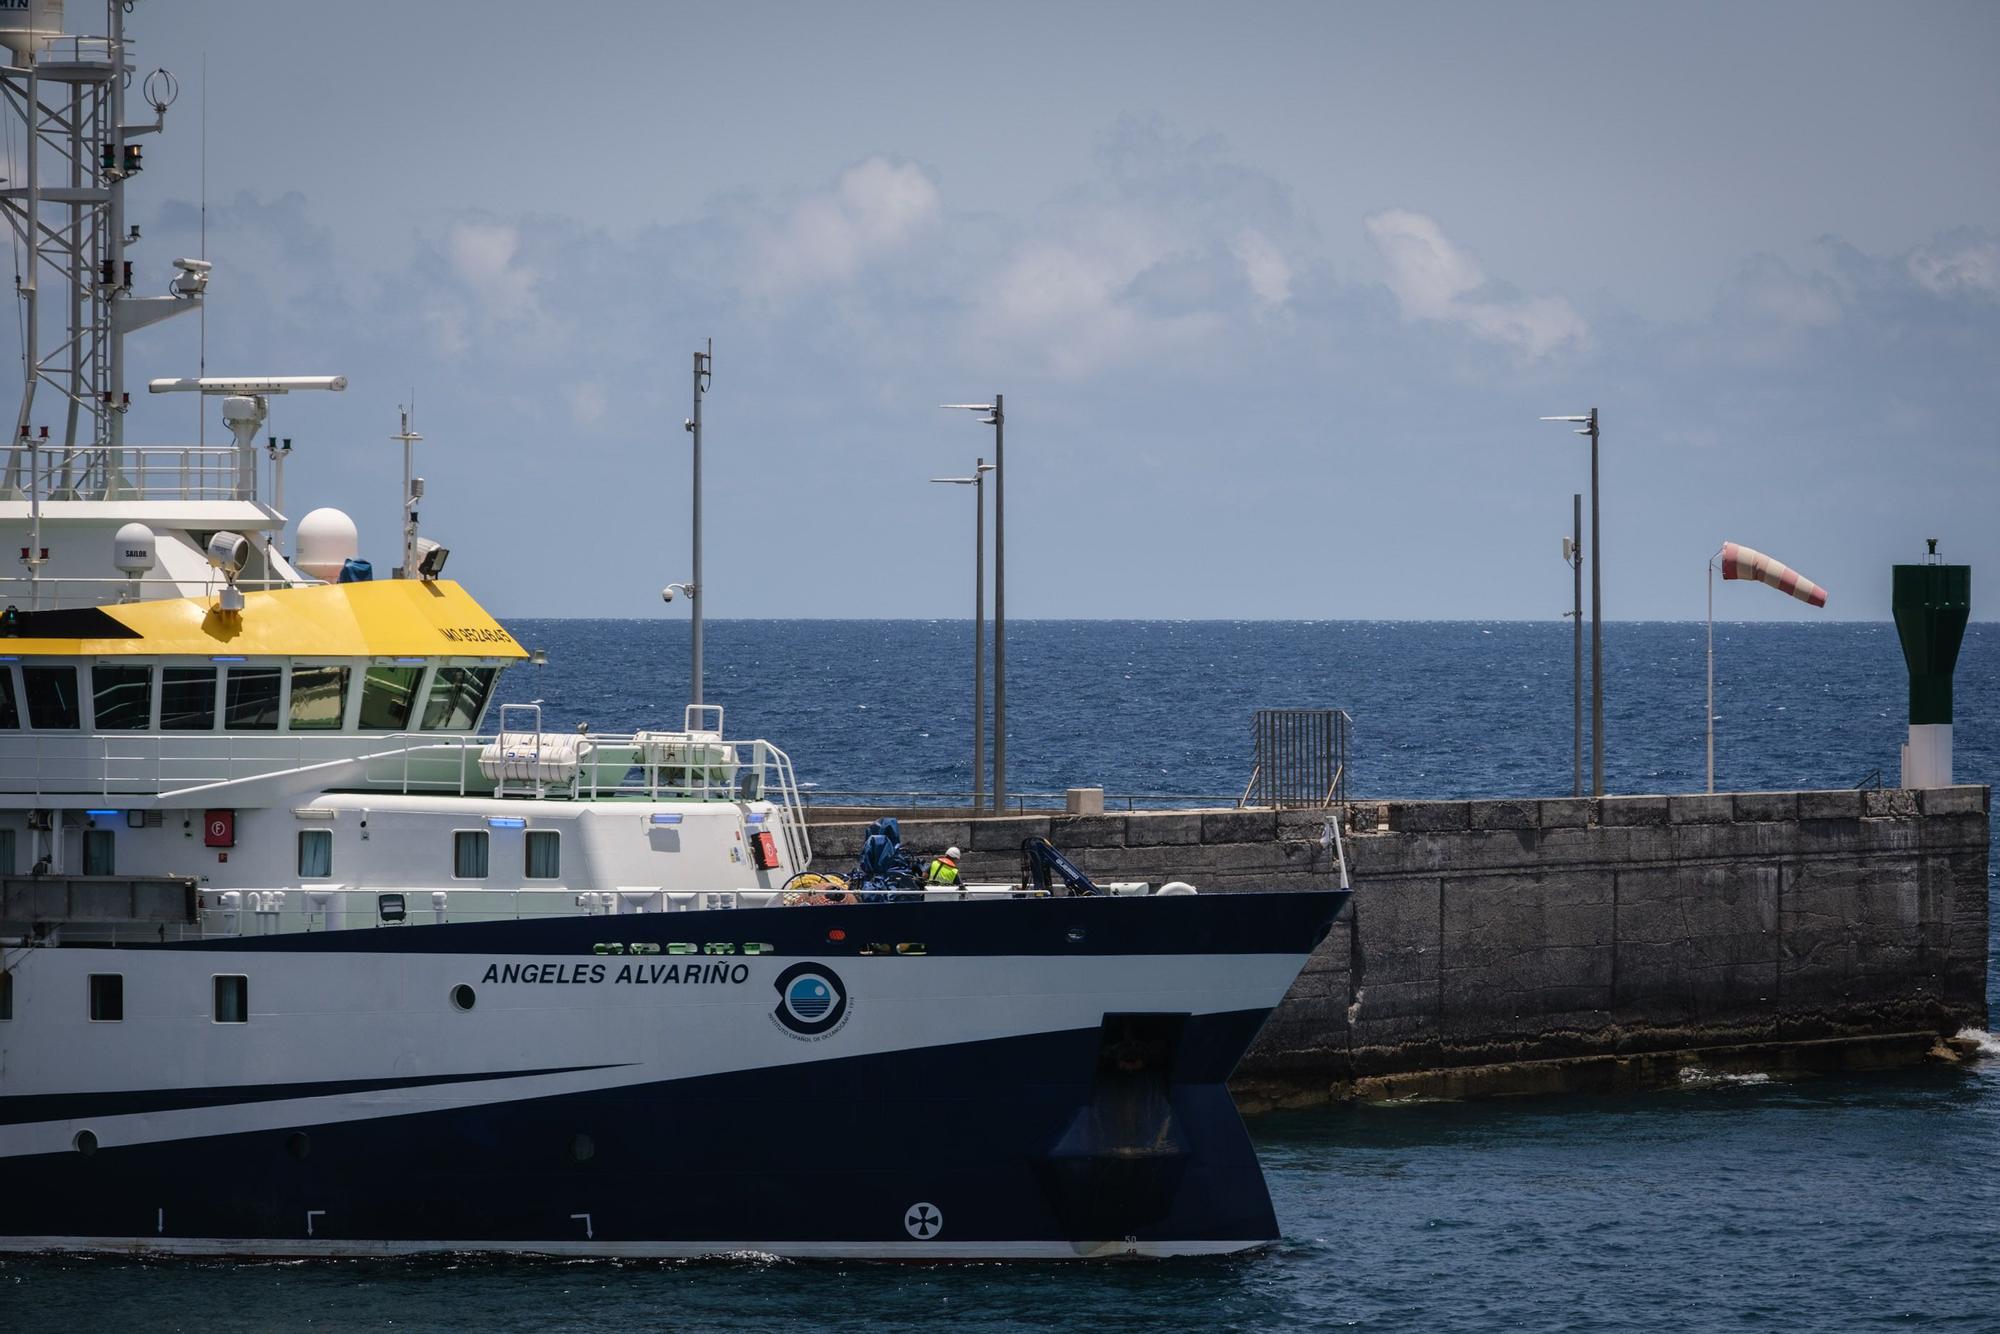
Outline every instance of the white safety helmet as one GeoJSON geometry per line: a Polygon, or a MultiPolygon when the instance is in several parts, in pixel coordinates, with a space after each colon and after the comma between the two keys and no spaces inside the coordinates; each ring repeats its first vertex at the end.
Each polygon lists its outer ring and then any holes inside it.
{"type": "Polygon", "coordinates": [[[957,860],[961,855],[960,849],[953,845],[946,850],[945,855],[948,859],[957,860]]]}

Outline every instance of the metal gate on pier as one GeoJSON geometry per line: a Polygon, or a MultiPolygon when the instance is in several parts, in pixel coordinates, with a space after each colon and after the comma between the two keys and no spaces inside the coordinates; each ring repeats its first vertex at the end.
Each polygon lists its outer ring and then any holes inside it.
{"type": "Polygon", "coordinates": [[[1325,807],[1345,803],[1350,717],[1341,709],[1259,709],[1254,714],[1252,727],[1255,756],[1254,771],[1238,805],[1249,807],[1325,807]]]}

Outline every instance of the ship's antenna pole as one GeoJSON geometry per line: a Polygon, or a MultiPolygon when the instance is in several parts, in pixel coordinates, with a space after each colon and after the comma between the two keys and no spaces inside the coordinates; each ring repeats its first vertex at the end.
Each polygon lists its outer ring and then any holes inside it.
{"type": "Polygon", "coordinates": [[[24,311],[23,340],[24,389],[15,436],[25,450],[35,392],[40,374],[38,327],[39,323],[38,280],[41,261],[39,145],[39,87],[37,54],[31,39],[27,53],[24,106],[26,132],[26,216],[24,224],[27,252],[26,280],[18,283],[24,311]]]}
{"type": "MultiPolygon", "coordinates": [[[[72,83],[69,93],[69,186],[80,198],[85,187],[84,86],[72,83]]],[[[83,358],[73,348],[70,355],[68,402],[63,443],[66,452],[77,449],[81,406],[86,398],[83,358]]],[[[68,328],[73,332],[82,329],[86,290],[81,283],[72,280],[69,285],[68,328]]],[[[80,256],[84,253],[86,210],[73,207],[69,211],[70,218],[68,248],[71,255],[80,256]]]]}
{"type": "MultiPolygon", "coordinates": [[[[207,82],[206,75],[206,54],[204,50],[201,65],[200,169],[199,256],[203,261],[207,261],[206,240],[207,125],[206,112],[207,82]]],[[[199,328],[198,375],[206,377],[206,313],[205,302],[198,312],[199,328]]],[[[198,425],[198,445],[205,447],[205,413],[202,398],[199,394],[196,398],[198,425]]]]}
{"type": "Polygon", "coordinates": [[[39,577],[41,544],[41,457],[30,438],[29,419],[40,373],[38,280],[41,263],[39,143],[40,108],[37,53],[31,38],[28,49],[25,101],[27,190],[26,195],[27,280],[22,290],[25,309],[23,356],[26,379],[15,442],[26,457],[30,479],[30,546],[23,554],[30,581],[29,600],[30,610],[39,608],[39,577]]]}
{"type": "Polygon", "coordinates": [[[702,563],[702,408],[704,396],[712,380],[712,341],[710,337],[704,350],[693,353],[693,392],[692,415],[684,425],[692,436],[692,571],[688,593],[691,604],[691,705],[703,704],[703,607],[706,593],[702,563]]]}
{"type": "MultiPolygon", "coordinates": [[[[424,438],[410,429],[411,407],[399,407],[401,430],[391,438],[403,444],[403,546],[401,566],[395,572],[395,578],[409,578],[413,576],[419,519],[417,504],[421,496],[421,480],[413,476],[413,445],[424,438]]],[[[414,388],[411,395],[412,407],[414,402],[414,388]]]]}
{"type": "MultiPolygon", "coordinates": [[[[108,394],[99,417],[98,444],[118,448],[124,439],[123,411],[125,376],[123,337],[118,304],[131,294],[124,278],[126,248],[124,182],[122,175],[110,184],[104,255],[107,267],[101,277],[107,290],[105,313],[107,330],[105,388],[108,394]]],[[[126,172],[125,81],[124,4],[114,3],[109,6],[113,70],[108,83],[108,123],[102,128],[111,147],[111,162],[126,172]]]]}

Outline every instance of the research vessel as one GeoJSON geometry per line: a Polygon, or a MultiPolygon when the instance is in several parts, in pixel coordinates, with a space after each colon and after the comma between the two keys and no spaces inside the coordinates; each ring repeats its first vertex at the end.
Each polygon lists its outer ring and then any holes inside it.
{"type": "Polygon", "coordinates": [[[284,1257],[487,1251],[589,1256],[781,1255],[917,1259],[1170,1255],[1240,1251],[1278,1235],[1261,1170],[1224,1082],[1343,904],[1346,891],[1212,894],[1020,883],[884,894],[801,889],[811,840],[790,758],[770,741],[730,737],[719,709],[694,706],[673,726],[617,734],[547,730],[535,706],[491,707],[497,675],[528,654],[463,588],[442,576],[448,549],[418,533],[411,482],[393,568],[374,578],[352,520],[332,509],[287,519],[281,442],[259,440],[273,395],[343,392],[340,375],[155,378],[144,389],[215,399],[227,444],[128,443],[125,337],[204,301],[209,262],[179,258],[163,293],[140,296],[123,199],[174,96],[171,75],[135,71],[122,29],[129,3],[70,7],[104,19],[102,35],[71,35],[55,1],[0,10],[6,94],[28,133],[0,199],[22,253],[23,400],[0,486],[0,548],[16,566],[0,578],[0,1177],[0,1247],[284,1257]]]}

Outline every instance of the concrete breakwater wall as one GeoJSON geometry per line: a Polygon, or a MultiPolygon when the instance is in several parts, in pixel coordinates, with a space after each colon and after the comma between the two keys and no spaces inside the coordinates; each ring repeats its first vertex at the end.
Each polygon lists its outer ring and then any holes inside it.
{"type": "MultiPolygon", "coordinates": [[[[1250,1106],[1353,1096],[1445,1095],[1655,1083],[1694,1061],[1724,1069],[1863,1063],[1919,1055],[1962,1027],[1987,1023],[1989,789],[1969,786],[1921,791],[1825,791],[1539,800],[1353,802],[1344,814],[1354,904],[1307,967],[1237,1073],[1238,1095],[1250,1106]]],[[[971,879],[1013,879],[1023,837],[1046,835],[1096,879],[1188,880],[1206,892],[1327,885],[1335,873],[1323,811],[1220,810],[904,821],[905,843],[925,854],[957,844],[971,879]]],[[[865,824],[842,821],[813,828],[816,868],[842,871],[853,864],[865,824]]]]}

